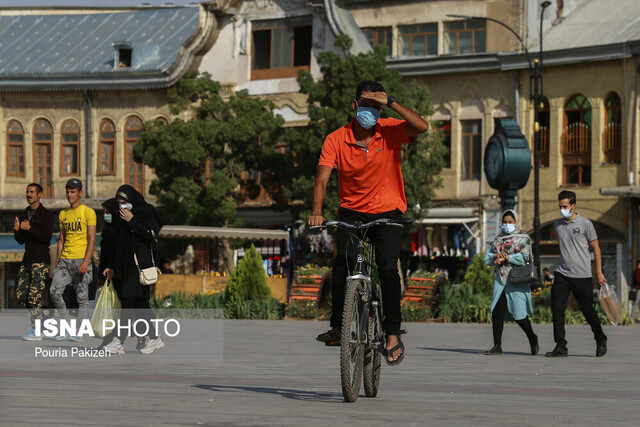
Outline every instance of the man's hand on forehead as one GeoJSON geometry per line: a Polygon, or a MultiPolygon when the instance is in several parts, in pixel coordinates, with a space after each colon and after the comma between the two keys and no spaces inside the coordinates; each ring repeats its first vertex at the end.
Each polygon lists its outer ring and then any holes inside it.
{"type": "Polygon", "coordinates": [[[387,94],[384,92],[375,92],[363,91],[358,102],[358,106],[369,107],[375,107],[379,108],[387,104],[387,94]]]}

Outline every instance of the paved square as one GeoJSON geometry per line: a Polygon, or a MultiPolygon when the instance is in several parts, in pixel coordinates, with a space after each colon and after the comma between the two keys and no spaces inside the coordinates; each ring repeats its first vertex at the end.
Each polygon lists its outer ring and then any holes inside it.
{"type": "MultiPolygon", "coordinates": [[[[491,325],[463,324],[406,323],[409,334],[404,336],[407,352],[406,360],[397,367],[383,366],[379,396],[371,399],[362,395],[357,402],[348,404],[342,401],[338,363],[338,348],[328,348],[313,339],[327,328],[328,322],[306,321],[259,321],[225,320],[224,325],[224,360],[189,357],[189,352],[205,352],[211,347],[168,342],[162,351],[184,353],[186,364],[172,358],[165,363],[159,354],[142,355],[135,351],[133,340],[126,342],[126,355],[76,361],[46,360],[25,364],[15,354],[30,355],[36,345],[71,347],[76,343],[46,340],[40,343],[26,342],[16,336],[0,336],[0,424],[5,425],[35,424],[54,425],[344,425],[531,425],[639,425],[638,400],[640,385],[640,327],[606,327],[610,350],[604,358],[595,358],[595,343],[588,326],[567,326],[570,358],[556,359],[529,356],[527,338],[514,323],[505,326],[502,356],[485,356],[482,352],[491,346],[491,325]]],[[[553,348],[551,325],[533,325],[540,338],[541,354],[553,348]]]]}

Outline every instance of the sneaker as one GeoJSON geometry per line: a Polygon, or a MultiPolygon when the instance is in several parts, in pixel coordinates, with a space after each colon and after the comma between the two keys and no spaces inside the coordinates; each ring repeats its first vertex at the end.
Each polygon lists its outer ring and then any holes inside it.
{"type": "Polygon", "coordinates": [[[553,351],[549,352],[548,352],[544,355],[547,357],[568,357],[568,351],[566,347],[556,346],[553,351]]]}
{"type": "Polygon", "coordinates": [[[81,337],[77,336],[69,336],[69,339],[70,341],[79,342],[83,341],[81,337]]]}
{"type": "Polygon", "coordinates": [[[104,347],[104,350],[112,354],[124,354],[124,350],[123,343],[116,337],[114,337],[112,341],[108,345],[104,347]]]}
{"type": "Polygon", "coordinates": [[[502,353],[502,349],[500,344],[496,344],[490,349],[484,352],[486,353],[483,354],[488,355],[501,355],[502,353]]]}
{"type": "Polygon", "coordinates": [[[136,350],[140,351],[142,349],[147,345],[149,341],[149,337],[147,336],[143,337],[138,337],[138,341],[136,346],[136,350]]]}
{"type": "Polygon", "coordinates": [[[24,340],[31,341],[42,341],[42,337],[40,336],[35,335],[35,330],[32,328],[27,335],[23,337],[24,340]]]}
{"type": "Polygon", "coordinates": [[[159,336],[155,339],[152,339],[148,341],[148,343],[144,347],[140,349],[140,352],[144,354],[151,354],[157,349],[164,347],[164,343],[159,336]]]}
{"type": "Polygon", "coordinates": [[[341,331],[336,328],[334,328],[330,330],[317,336],[316,340],[322,342],[335,342],[335,341],[339,342],[341,338],[341,331]]]}
{"type": "Polygon", "coordinates": [[[56,341],[61,341],[66,339],[70,336],[66,335],[60,335],[56,337],[55,338],[56,341]]]}

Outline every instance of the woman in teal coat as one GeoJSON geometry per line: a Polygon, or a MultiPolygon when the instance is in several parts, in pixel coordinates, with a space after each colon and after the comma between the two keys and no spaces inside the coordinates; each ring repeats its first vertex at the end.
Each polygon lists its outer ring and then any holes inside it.
{"type": "Polygon", "coordinates": [[[502,215],[502,230],[490,246],[485,256],[485,265],[495,266],[495,278],[493,288],[493,296],[491,310],[494,346],[484,354],[491,355],[502,355],[501,341],[505,318],[509,320],[515,320],[526,334],[529,340],[532,355],[538,354],[539,349],[537,336],[533,331],[529,318],[532,314],[532,307],[531,292],[529,284],[512,284],[509,279],[509,274],[513,266],[521,266],[531,261],[531,240],[528,234],[517,226],[517,214],[512,210],[506,210],[502,215]]]}

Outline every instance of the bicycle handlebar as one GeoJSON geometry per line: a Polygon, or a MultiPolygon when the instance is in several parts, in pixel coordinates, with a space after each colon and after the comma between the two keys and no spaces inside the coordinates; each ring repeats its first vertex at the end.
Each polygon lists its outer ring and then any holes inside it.
{"type": "Polygon", "coordinates": [[[409,225],[413,223],[413,220],[409,218],[397,219],[382,218],[366,223],[358,223],[352,224],[336,220],[324,221],[322,225],[318,226],[312,226],[308,229],[320,229],[326,227],[333,227],[349,229],[354,229],[358,230],[367,229],[373,226],[381,225],[392,226],[397,226],[401,227],[404,225],[409,225]]]}

